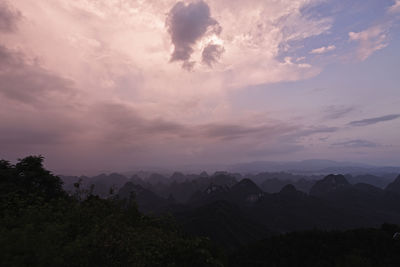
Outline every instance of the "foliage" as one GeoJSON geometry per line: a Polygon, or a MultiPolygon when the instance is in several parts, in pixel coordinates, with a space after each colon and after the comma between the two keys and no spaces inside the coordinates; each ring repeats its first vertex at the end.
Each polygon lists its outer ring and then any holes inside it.
{"type": "Polygon", "coordinates": [[[0,248],[2,252],[0,259],[0,266],[188,266],[217,266],[221,265],[207,240],[199,238],[189,238],[181,233],[170,221],[162,218],[153,218],[144,216],[139,212],[133,199],[122,201],[117,198],[103,199],[90,194],[85,197],[68,196],[61,188],[62,184],[61,180],[43,168],[43,156],[36,157],[32,156],[20,160],[17,164],[13,165],[6,161],[0,161],[0,196],[1,200],[0,227],[0,248]]]}
{"type": "Polygon", "coordinates": [[[400,266],[400,242],[397,240],[393,240],[393,233],[400,230],[398,226],[385,224],[379,229],[358,229],[341,232],[337,231],[324,231],[316,230],[301,232],[296,232],[274,236],[238,250],[232,255],[232,266],[305,266],[343,267],[348,266],[354,267],[383,266],[388,267],[393,266],[400,266]]]}

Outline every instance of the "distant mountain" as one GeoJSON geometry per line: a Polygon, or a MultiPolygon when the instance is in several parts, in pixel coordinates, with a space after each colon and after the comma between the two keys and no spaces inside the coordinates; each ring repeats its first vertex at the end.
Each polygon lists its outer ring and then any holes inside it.
{"type": "Polygon", "coordinates": [[[278,178],[271,178],[273,179],[268,179],[263,181],[260,186],[263,191],[270,193],[276,193],[280,191],[285,185],[292,184],[301,191],[308,193],[313,185],[314,185],[316,181],[314,180],[307,180],[303,178],[299,180],[295,181],[291,180],[282,180],[278,178]]]}
{"type": "Polygon", "coordinates": [[[234,203],[239,206],[246,205],[256,202],[264,193],[254,182],[249,179],[242,179],[241,181],[236,183],[231,187],[224,185],[218,185],[213,183],[209,186],[202,192],[198,191],[192,197],[189,202],[189,205],[193,205],[198,206],[207,204],[211,203],[215,201],[227,201],[231,203],[234,203]]]}
{"type": "Polygon", "coordinates": [[[102,197],[107,197],[112,193],[116,191],[125,184],[128,180],[128,178],[120,174],[116,173],[109,174],[101,174],[93,177],[79,176],[81,177],[75,176],[59,176],[64,182],[64,189],[68,192],[72,193],[76,191],[75,190],[74,184],[79,182],[81,183],[80,188],[83,189],[90,190],[90,188],[93,188],[93,194],[98,195],[102,197]]]}
{"type": "Polygon", "coordinates": [[[400,173],[400,166],[375,166],[367,164],[351,162],[341,162],[329,160],[310,159],[301,161],[283,162],[261,161],[245,163],[236,164],[229,166],[229,170],[234,172],[247,173],[274,172],[283,172],[283,171],[295,173],[321,174],[338,173],[365,174],[367,173],[375,175],[381,175],[391,173],[400,173]]]}
{"type": "Polygon", "coordinates": [[[325,177],[325,178],[321,180],[316,182],[310,191],[310,195],[319,196],[339,190],[341,190],[350,187],[350,184],[343,175],[334,175],[332,174],[325,177]]]}
{"type": "Polygon", "coordinates": [[[327,201],[333,206],[340,209],[348,214],[355,214],[360,224],[357,226],[378,225],[384,222],[400,222],[400,195],[392,194],[372,185],[364,183],[360,183],[353,185],[349,183],[343,175],[329,175],[322,180],[317,182],[310,191],[310,194],[319,198],[327,201]]]}
{"type": "Polygon", "coordinates": [[[297,190],[293,185],[287,185],[278,193],[270,194],[266,194],[248,210],[248,214],[258,222],[263,224],[267,228],[275,232],[283,232],[316,228],[329,229],[336,229],[349,228],[357,224],[355,222],[356,215],[348,214],[326,201],[297,190]]]}
{"type": "Polygon", "coordinates": [[[289,185],[284,186],[279,193],[279,194],[283,196],[294,197],[303,197],[307,195],[304,192],[297,190],[295,186],[291,184],[287,184],[289,185]]]}
{"type": "Polygon", "coordinates": [[[151,191],[142,187],[141,185],[136,185],[131,182],[128,182],[119,190],[118,195],[121,199],[129,199],[133,193],[133,195],[138,205],[139,211],[146,213],[158,211],[160,208],[169,204],[167,200],[160,197],[151,191]]]}
{"type": "Polygon", "coordinates": [[[361,183],[365,183],[373,185],[380,188],[385,188],[390,182],[391,181],[390,178],[386,177],[378,176],[369,174],[366,174],[362,175],[356,175],[354,176],[350,175],[346,175],[346,179],[352,184],[361,183]]]}
{"type": "Polygon", "coordinates": [[[386,187],[386,191],[392,192],[400,194],[400,174],[395,180],[386,187]]]}
{"type": "Polygon", "coordinates": [[[192,196],[196,192],[202,192],[211,184],[215,185],[219,185],[229,187],[233,185],[237,182],[236,178],[230,174],[226,173],[216,173],[211,176],[209,176],[203,172],[201,175],[184,175],[181,173],[175,173],[163,183],[150,183],[146,188],[165,198],[171,195],[175,198],[177,202],[182,203],[186,203],[192,196]]]}
{"type": "Polygon", "coordinates": [[[257,201],[264,193],[252,180],[248,179],[244,179],[232,186],[229,193],[230,195],[231,200],[237,203],[245,202],[250,203],[257,201]]]}
{"type": "Polygon", "coordinates": [[[172,181],[178,182],[182,182],[186,180],[187,178],[183,173],[179,172],[174,172],[169,179],[172,181]]]}

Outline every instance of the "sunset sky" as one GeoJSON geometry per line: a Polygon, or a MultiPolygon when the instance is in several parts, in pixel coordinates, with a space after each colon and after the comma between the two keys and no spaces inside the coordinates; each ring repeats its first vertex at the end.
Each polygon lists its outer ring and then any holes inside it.
{"type": "Polygon", "coordinates": [[[0,158],[11,160],[33,154],[46,156],[47,167],[57,172],[83,172],[87,170],[129,170],[139,166],[174,167],[187,164],[225,164],[263,160],[280,161],[317,158],[385,165],[400,165],[400,0],[222,0],[186,1],[164,0],[0,0],[0,158]]]}

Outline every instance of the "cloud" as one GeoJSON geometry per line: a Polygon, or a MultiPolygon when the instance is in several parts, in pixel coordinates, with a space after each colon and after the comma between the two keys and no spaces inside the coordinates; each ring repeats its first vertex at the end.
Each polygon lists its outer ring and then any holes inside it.
{"type": "Polygon", "coordinates": [[[168,31],[171,37],[171,40],[174,46],[174,50],[171,57],[171,61],[183,61],[185,66],[190,68],[194,65],[190,60],[193,50],[193,45],[207,34],[211,34],[212,33],[218,35],[221,33],[221,28],[216,20],[211,17],[210,8],[204,1],[197,1],[187,4],[180,2],[176,3],[170,11],[167,18],[167,25],[168,31]]]}
{"type": "Polygon", "coordinates": [[[285,133],[292,131],[293,129],[291,126],[279,124],[264,124],[257,126],[241,125],[237,124],[215,123],[200,125],[194,128],[196,133],[201,137],[209,139],[228,140],[238,139],[242,138],[259,139],[259,138],[263,139],[274,136],[278,136],[285,133]]]}
{"type": "Polygon", "coordinates": [[[123,103],[115,103],[108,101],[110,102],[98,103],[90,107],[90,116],[97,122],[95,127],[99,127],[99,130],[103,129],[104,134],[100,136],[101,139],[110,141],[119,145],[128,144],[134,144],[144,139],[155,139],[167,136],[181,137],[187,135],[188,130],[184,125],[159,118],[147,118],[133,107],[123,103]]]}
{"type": "Polygon", "coordinates": [[[75,112],[73,97],[75,93],[75,89],[73,81],[61,77],[47,70],[21,52],[9,49],[1,45],[0,46],[0,147],[11,147],[11,151],[18,146],[23,146],[27,151],[32,146],[46,146],[58,144],[66,142],[69,138],[81,129],[81,122],[73,117],[75,112]]]}
{"type": "Polygon", "coordinates": [[[340,129],[337,127],[333,127],[321,126],[319,127],[312,127],[304,129],[297,131],[295,135],[298,137],[303,137],[321,133],[331,133],[336,132],[340,129]]]}
{"type": "Polygon", "coordinates": [[[324,111],[325,115],[323,117],[324,119],[328,119],[332,120],[341,118],[355,110],[355,107],[342,106],[338,106],[334,105],[333,106],[329,106],[324,109],[324,111]]]}
{"type": "Polygon", "coordinates": [[[219,60],[224,51],[224,50],[223,46],[214,44],[209,44],[203,49],[202,56],[202,62],[206,64],[211,67],[213,64],[219,60]]]}
{"type": "Polygon", "coordinates": [[[92,110],[93,114],[92,117],[100,120],[101,128],[106,130],[107,135],[110,139],[121,140],[131,140],[135,141],[139,138],[143,139],[168,136],[178,138],[183,138],[195,140],[211,141],[215,140],[226,141],[237,139],[263,139],[268,137],[277,136],[294,130],[294,127],[280,123],[276,123],[262,124],[255,126],[244,124],[221,122],[205,123],[207,124],[180,123],[158,118],[148,118],[130,106],[122,103],[112,103],[108,102],[95,105],[92,110]]]}
{"type": "Polygon", "coordinates": [[[4,1],[0,1],[0,32],[7,32],[5,33],[13,32],[16,30],[18,21],[19,21],[22,16],[20,12],[11,6],[8,2],[4,1]]]}
{"type": "Polygon", "coordinates": [[[394,4],[393,5],[389,7],[388,12],[391,13],[399,13],[400,11],[400,0],[396,0],[394,4]]]}
{"type": "Polygon", "coordinates": [[[379,117],[370,118],[357,121],[353,121],[348,124],[348,125],[353,126],[366,126],[379,123],[382,122],[394,120],[400,118],[400,114],[389,114],[391,115],[387,115],[379,117]]]}
{"type": "Polygon", "coordinates": [[[355,41],[359,43],[358,52],[358,56],[360,60],[365,60],[376,51],[380,50],[384,48],[388,45],[387,42],[387,35],[385,27],[382,25],[377,25],[379,26],[374,26],[360,32],[349,32],[349,41],[355,41]]]}
{"type": "Polygon", "coordinates": [[[319,126],[315,126],[311,127],[305,126],[298,126],[291,129],[293,130],[288,133],[280,134],[279,139],[280,143],[287,144],[292,144],[297,145],[308,138],[312,138],[315,135],[323,134],[334,133],[340,130],[341,129],[337,127],[319,126]]]}
{"type": "Polygon", "coordinates": [[[336,46],[335,45],[331,45],[329,46],[324,46],[319,48],[313,49],[311,52],[310,50],[310,54],[323,54],[336,49],[336,46]]]}
{"type": "Polygon", "coordinates": [[[34,106],[39,106],[44,107],[52,104],[51,100],[61,96],[66,100],[74,93],[73,85],[72,81],[69,80],[56,75],[45,69],[33,61],[32,63],[20,52],[11,50],[5,47],[0,45],[0,96],[15,103],[21,103],[34,106]]]}
{"type": "MultiPolygon", "coordinates": [[[[297,58],[312,49],[299,46],[312,43],[319,36],[326,40],[336,33],[331,14],[318,12],[321,0],[266,1],[258,0],[181,1],[177,0],[150,1],[104,1],[86,0],[66,1],[9,1],[23,16],[25,23],[18,23],[18,18],[12,20],[14,26],[5,28],[16,32],[11,35],[2,35],[0,53],[0,154],[8,157],[18,150],[23,155],[38,151],[46,155],[64,169],[67,163],[85,167],[93,161],[94,168],[111,168],[119,164],[128,169],[134,164],[163,164],[167,161],[180,163],[246,160],[249,151],[259,151],[259,157],[269,154],[306,148],[301,156],[306,157],[312,148],[325,153],[317,138],[332,137],[338,128],[326,126],[307,127],[317,118],[304,116],[310,106],[307,102],[278,101],[288,90],[266,93],[263,107],[241,100],[239,105],[231,101],[231,92],[245,90],[255,92],[250,86],[254,85],[303,80],[313,77],[323,69],[319,61],[305,63],[297,58]],[[294,115],[302,118],[294,125],[290,122],[294,115]],[[193,72],[182,71],[181,64],[193,72]],[[272,113],[264,116],[268,108],[272,113]],[[281,60],[292,56],[292,60],[281,60]]],[[[350,111],[340,106],[321,114],[331,118],[339,117],[350,111]]],[[[327,46],[337,43],[326,41],[327,46]]]]}
{"type": "Polygon", "coordinates": [[[354,140],[345,141],[343,142],[333,143],[332,146],[336,146],[352,148],[373,148],[378,146],[378,144],[374,142],[369,141],[360,139],[356,139],[354,140]]]}

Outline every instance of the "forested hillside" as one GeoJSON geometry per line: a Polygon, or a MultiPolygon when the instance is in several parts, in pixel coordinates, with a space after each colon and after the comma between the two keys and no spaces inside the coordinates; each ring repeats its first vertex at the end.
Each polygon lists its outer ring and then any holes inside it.
{"type": "MultiPolygon", "coordinates": [[[[292,185],[286,185],[277,193],[265,193],[250,178],[237,181],[235,177],[223,172],[209,176],[203,174],[190,182],[185,176],[174,174],[173,184],[191,184],[198,186],[192,196],[186,202],[177,203],[172,194],[166,199],[151,191],[147,183],[143,181],[141,185],[116,174],[111,175],[124,183],[117,193],[112,188],[107,195],[104,186],[101,194],[95,192],[95,186],[84,187],[82,181],[75,182],[68,192],[64,191],[62,180],[43,167],[43,156],[30,156],[20,160],[14,165],[3,159],[0,163],[0,266],[328,266],[400,266],[400,228],[395,223],[400,224],[400,195],[396,187],[400,176],[384,190],[367,184],[351,184],[342,175],[330,175],[314,183],[309,194],[299,191],[292,185]]],[[[104,178],[109,176],[99,176],[102,185],[115,182],[104,178]]]]}

